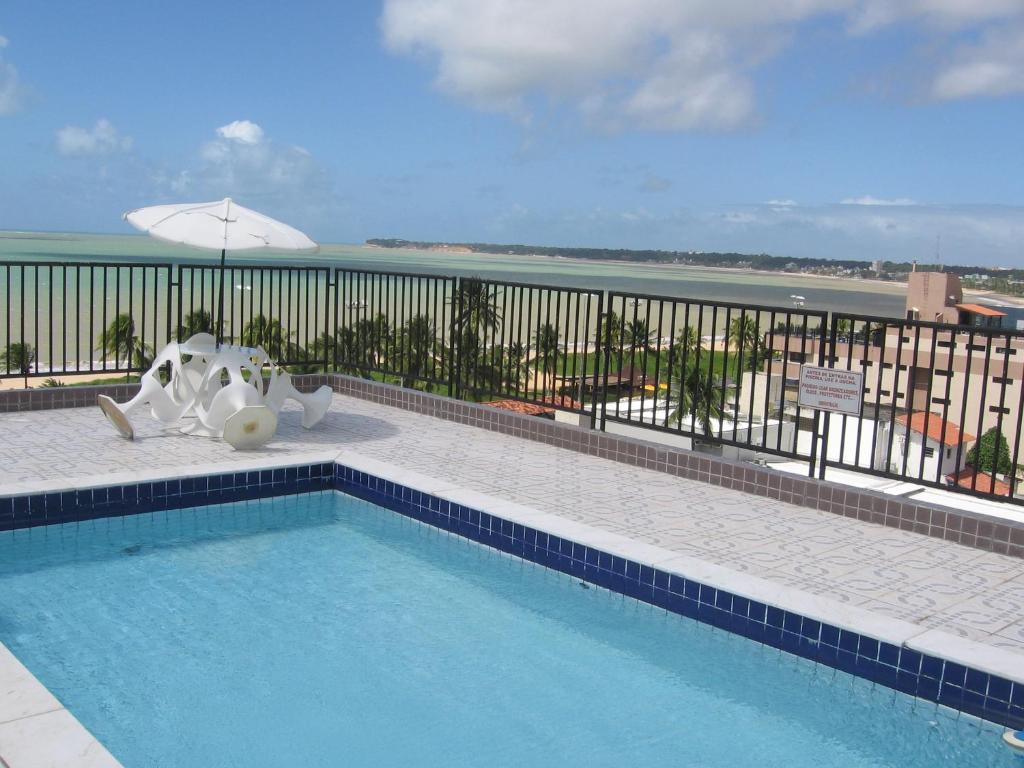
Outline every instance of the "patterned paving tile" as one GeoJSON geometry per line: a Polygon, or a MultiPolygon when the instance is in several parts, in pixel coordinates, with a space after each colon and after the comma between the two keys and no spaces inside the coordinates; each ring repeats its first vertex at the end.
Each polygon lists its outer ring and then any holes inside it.
{"type": "Polygon", "coordinates": [[[95,408],[0,414],[0,493],[15,492],[29,484],[51,481],[65,485],[100,476],[154,469],[169,474],[185,470],[229,471],[232,464],[255,459],[289,460],[316,451],[333,456],[346,448],[451,484],[506,499],[773,581],[881,613],[1024,653],[1024,564],[1019,560],[686,479],[682,479],[353,398],[336,396],[329,416],[316,430],[302,430],[296,410],[283,411],[278,436],[262,451],[239,453],[220,441],[189,437],[141,417],[135,419],[139,438],[132,443],[116,437],[95,408]]]}

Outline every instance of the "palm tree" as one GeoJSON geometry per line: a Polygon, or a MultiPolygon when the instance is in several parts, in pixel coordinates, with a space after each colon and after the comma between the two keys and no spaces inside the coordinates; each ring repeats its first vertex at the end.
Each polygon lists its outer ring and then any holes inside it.
{"type": "Polygon", "coordinates": [[[470,328],[476,333],[486,332],[499,329],[503,319],[498,303],[498,290],[492,288],[477,277],[470,277],[460,280],[458,292],[447,302],[453,306],[452,327],[456,330],[470,328]]]}
{"type": "Polygon", "coordinates": [[[187,313],[180,326],[177,336],[179,341],[184,341],[199,333],[214,333],[214,325],[211,313],[201,309],[187,313]]]}
{"type": "Polygon", "coordinates": [[[394,344],[394,335],[387,317],[382,313],[378,313],[374,318],[361,318],[355,325],[354,331],[355,341],[355,359],[358,363],[358,367],[364,370],[371,369],[383,369],[391,354],[394,344]]]}
{"type": "Polygon", "coordinates": [[[290,337],[278,319],[267,317],[261,313],[249,320],[242,329],[241,342],[242,346],[254,347],[261,346],[272,353],[275,349],[280,357],[286,341],[290,337]]]}
{"type": "Polygon", "coordinates": [[[418,314],[407,321],[397,333],[393,361],[395,368],[401,372],[401,386],[410,387],[419,379],[430,361],[435,357],[438,347],[436,328],[433,320],[428,314],[418,314]]]}
{"type": "Polygon", "coordinates": [[[0,356],[0,367],[6,373],[18,373],[24,375],[28,375],[36,358],[36,350],[32,345],[20,342],[8,344],[0,356]]]}
{"type": "Polygon", "coordinates": [[[622,331],[620,319],[616,312],[610,311],[599,320],[597,335],[597,344],[603,353],[607,355],[621,351],[622,345],[622,331]]]}
{"type": "Polygon", "coordinates": [[[489,332],[494,333],[500,329],[503,319],[498,303],[498,292],[476,276],[460,280],[457,294],[447,302],[453,307],[451,326],[451,348],[449,352],[456,361],[454,385],[456,397],[472,384],[493,387],[499,384],[501,379],[500,368],[491,364],[486,358],[484,340],[489,332]]]}
{"type": "Polygon", "coordinates": [[[688,414],[698,423],[705,434],[710,434],[712,429],[712,420],[720,419],[723,413],[720,403],[723,397],[723,387],[720,377],[708,373],[701,365],[687,365],[684,371],[680,365],[679,376],[681,396],[669,419],[681,427],[684,416],[688,414]]]}
{"type": "Polygon", "coordinates": [[[724,393],[722,379],[708,370],[709,357],[703,349],[696,331],[687,325],[680,332],[670,349],[669,364],[674,382],[673,389],[679,393],[677,404],[669,419],[681,428],[683,417],[688,414],[699,424],[704,433],[710,433],[712,420],[720,418],[722,414],[721,404],[724,393]]]}
{"type": "Polygon", "coordinates": [[[535,364],[539,364],[540,370],[545,374],[545,390],[548,377],[556,370],[558,358],[560,353],[559,344],[559,330],[549,323],[545,323],[536,333],[534,341],[535,351],[535,364]]]}
{"type": "Polygon", "coordinates": [[[648,321],[644,319],[635,319],[630,321],[626,324],[623,337],[624,346],[628,347],[631,351],[652,349],[656,344],[656,334],[650,329],[648,321]]]}
{"type": "Polygon", "coordinates": [[[736,359],[735,374],[738,380],[745,353],[747,355],[745,362],[747,371],[756,371],[758,366],[763,346],[760,336],[758,325],[753,317],[746,315],[742,315],[733,319],[728,328],[727,337],[728,341],[736,346],[736,359]]]}
{"type": "Polygon", "coordinates": [[[528,367],[527,357],[528,353],[528,348],[520,342],[513,342],[508,346],[502,348],[499,368],[502,384],[509,389],[517,390],[524,384],[524,376],[528,367]]]}
{"type": "Polygon", "coordinates": [[[109,326],[101,332],[98,351],[114,358],[115,366],[124,360],[127,368],[143,370],[149,367],[152,359],[153,351],[151,347],[136,336],[135,322],[129,314],[124,313],[116,316],[109,326]]]}

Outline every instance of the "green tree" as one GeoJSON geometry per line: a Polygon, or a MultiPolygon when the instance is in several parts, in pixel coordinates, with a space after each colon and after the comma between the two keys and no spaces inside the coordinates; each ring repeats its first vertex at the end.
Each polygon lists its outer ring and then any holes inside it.
{"type": "Polygon", "coordinates": [[[501,357],[499,364],[502,384],[508,389],[517,390],[523,386],[528,367],[527,357],[528,353],[527,347],[520,342],[514,342],[501,350],[501,357]]]}
{"type": "Polygon", "coordinates": [[[724,395],[722,379],[707,369],[713,357],[703,349],[695,330],[688,326],[681,330],[670,350],[670,367],[673,379],[673,395],[677,396],[676,406],[668,419],[681,427],[684,416],[689,415],[706,435],[712,431],[712,421],[722,417],[721,405],[724,395]]]}
{"type": "Polygon", "coordinates": [[[615,311],[610,311],[600,318],[598,326],[596,339],[599,349],[606,355],[618,354],[622,349],[622,328],[621,319],[615,311]]]}
{"type": "Polygon", "coordinates": [[[558,359],[560,354],[558,329],[549,323],[545,323],[535,334],[534,343],[535,354],[534,361],[535,366],[545,374],[545,386],[548,378],[556,371],[558,359]]]}
{"type": "Polygon", "coordinates": [[[7,345],[0,355],[0,366],[4,373],[17,373],[24,375],[31,373],[31,368],[36,358],[35,348],[31,344],[16,342],[7,345]]]}
{"type": "Polygon", "coordinates": [[[468,328],[478,334],[500,329],[503,320],[502,313],[498,305],[498,290],[490,286],[477,277],[471,277],[460,280],[457,294],[448,301],[453,307],[452,326],[455,331],[468,328]]]}
{"type": "Polygon", "coordinates": [[[184,341],[199,333],[215,334],[212,314],[208,311],[200,309],[195,311],[189,312],[182,321],[177,337],[179,341],[184,341]]]}
{"type": "Polygon", "coordinates": [[[630,321],[626,324],[623,336],[624,346],[629,348],[632,351],[653,349],[656,345],[657,339],[655,332],[650,329],[649,324],[646,319],[636,319],[630,321]]]}
{"type": "Polygon", "coordinates": [[[282,356],[285,345],[290,336],[284,328],[279,320],[275,318],[269,318],[261,313],[249,320],[243,328],[241,336],[241,346],[256,347],[261,346],[273,355],[276,351],[278,357],[282,356]]]}
{"type": "Polygon", "coordinates": [[[1013,466],[1007,440],[997,427],[991,427],[968,452],[966,458],[966,463],[977,471],[993,474],[1008,474],[1012,472],[1013,466]]]}
{"type": "Polygon", "coordinates": [[[152,362],[153,351],[150,345],[145,344],[136,334],[136,329],[134,321],[126,312],[118,315],[100,335],[98,350],[107,357],[112,357],[116,366],[123,362],[127,367],[139,370],[146,370],[152,362]]]}
{"type": "Polygon", "coordinates": [[[486,339],[497,334],[503,322],[503,316],[498,304],[498,291],[479,278],[472,277],[460,279],[457,293],[448,302],[453,309],[451,324],[449,353],[456,362],[455,379],[456,395],[461,396],[464,391],[483,388],[494,389],[500,386],[502,377],[496,354],[487,355],[486,339]]]}
{"type": "Polygon", "coordinates": [[[426,314],[418,314],[407,321],[398,332],[393,354],[393,367],[400,372],[402,387],[411,387],[420,378],[430,362],[436,357],[438,346],[436,327],[432,318],[426,314]]]}
{"type": "Polygon", "coordinates": [[[727,337],[736,354],[735,374],[738,380],[741,368],[751,371],[757,371],[763,352],[763,344],[756,321],[753,317],[745,315],[732,319],[727,332],[727,337]]]}

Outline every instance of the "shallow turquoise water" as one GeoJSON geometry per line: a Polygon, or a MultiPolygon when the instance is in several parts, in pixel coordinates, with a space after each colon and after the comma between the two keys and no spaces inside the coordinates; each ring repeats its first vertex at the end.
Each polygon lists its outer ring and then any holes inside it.
{"type": "Polygon", "coordinates": [[[247,766],[720,766],[839,767],[1021,766],[999,743],[1000,729],[737,638],[473,544],[340,494],[326,493],[95,521],[0,534],[0,638],[128,768],[247,766]]]}

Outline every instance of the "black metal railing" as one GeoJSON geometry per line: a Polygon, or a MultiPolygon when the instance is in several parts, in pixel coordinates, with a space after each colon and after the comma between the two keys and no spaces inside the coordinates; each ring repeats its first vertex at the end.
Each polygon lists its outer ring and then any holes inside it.
{"type": "Polygon", "coordinates": [[[809,476],[850,471],[997,500],[1023,503],[1020,435],[1024,413],[1024,332],[988,326],[967,326],[621,292],[594,291],[478,278],[302,266],[227,266],[222,319],[218,314],[221,267],[212,265],[0,261],[0,379],[62,383],[72,376],[107,377],[141,372],[165,344],[203,331],[246,346],[262,345],[276,361],[296,372],[338,371],[474,401],[513,400],[586,416],[594,428],[629,433],[633,428],[686,440],[697,450],[720,450],[738,458],[799,460],[809,476]],[[801,406],[798,395],[801,370],[808,364],[861,373],[864,399],[854,414],[831,413],[801,406]]]}
{"type": "Polygon", "coordinates": [[[453,354],[451,323],[456,282],[455,278],[411,273],[383,273],[364,270],[336,269],[334,273],[334,323],[332,361],[334,370],[366,377],[374,376],[395,381],[405,387],[416,387],[443,394],[452,394],[451,362],[453,354]]]}
{"type": "Polygon", "coordinates": [[[611,292],[599,336],[604,355],[601,422],[615,422],[668,432],[700,442],[731,446],[745,451],[809,460],[814,458],[815,413],[799,407],[796,396],[797,380],[786,372],[794,359],[821,365],[825,357],[819,341],[827,328],[827,314],[803,310],[611,292]]]}
{"type": "Polygon", "coordinates": [[[827,349],[832,367],[863,373],[864,397],[860,415],[829,414],[823,427],[822,474],[829,465],[909,482],[1014,501],[1020,484],[1021,418],[1024,413],[1024,331],[833,313],[827,349]]]}
{"type": "Polygon", "coordinates": [[[299,372],[329,369],[332,359],[334,311],[329,267],[254,266],[228,266],[224,268],[223,323],[217,318],[221,273],[221,266],[183,265],[177,268],[177,294],[176,337],[182,341],[201,331],[244,346],[262,346],[274,360],[299,372]]]}
{"type": "Polygon", "coordinates": [[[451,337],[453,341],[452,380],[454,396],[472,399],[489,399],[497,397],[559,408],[576,413],[594,412],[586,401],[596,393],[600,375],[600,364],[596,345],[590,341],[602,312],[602,295],[598,292],[525,283],[461,278],[457,284],[452,302],[451,337]]]}
{"type": "Polygon", "coordinates": [[[0,334],[0,379],[24,379],[26,387],[30,378],[54,378],[58,376],[139,372],[147,368],[154,353],[171,339],[171,265],[161,264],[36,262],[0,262],[0,334]]]}

